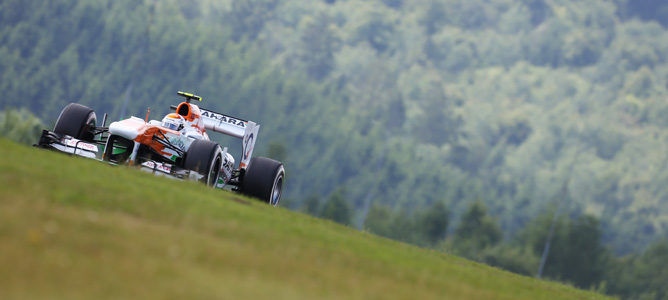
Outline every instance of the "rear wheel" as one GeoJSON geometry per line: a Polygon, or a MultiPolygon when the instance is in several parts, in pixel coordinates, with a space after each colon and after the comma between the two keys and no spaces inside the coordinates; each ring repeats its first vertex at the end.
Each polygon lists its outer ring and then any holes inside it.
{"type": "Polygon", "coordinates": [[[93,109],[77,103],[70,103],[62,110],[57,120],[53,130],[55,133],[68,135],[80,140],[89,141],[93,141],[94,137],[94,132],[96,125],[96,116],[93,109]]]}
{"type": "Polygon", "coordinates": [[[241,192],[246,195],[258,198],[264,202],[271,204],[273,206],[278,206],[282,193],[282,189],[285,172],[283,165],[279,162],[265,157],[255,157],[251,159],[249,168],[245,172],[241,185],[241,192]]]}
{"type": "Polygon", "coordinates": [[[184,164],[184,168],[190,170],[197,172],[205,176],[200,180],[209,186],[215,186],[222,166],[222,152],[219,145],[214,142],[206,140],[195,140],[190,146],[185,156],[184,164]]]}

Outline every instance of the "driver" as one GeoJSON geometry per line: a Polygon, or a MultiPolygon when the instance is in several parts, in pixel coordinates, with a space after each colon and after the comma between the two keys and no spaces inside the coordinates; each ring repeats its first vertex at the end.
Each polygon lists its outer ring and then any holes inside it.
{"type": "Polygon", "coordinates": [[[181,115],[174,113],[170,113],[163,118],[162,122],[162,126],[169,129],[177,131],[179,131],[183,129],[185,125],[185,120],[181,115]]]}

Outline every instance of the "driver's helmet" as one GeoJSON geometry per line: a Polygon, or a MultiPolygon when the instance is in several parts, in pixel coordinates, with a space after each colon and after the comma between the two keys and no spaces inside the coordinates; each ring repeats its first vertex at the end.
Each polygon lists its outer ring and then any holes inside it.
{"type": "Polygon", "coordinates": [[[178,131],[184,128],[185,122],[184,118],[180,115],[175,113],[170,113],[163,118],[162,122],[162,126],[169,129],[173,130],[178,131]]]}

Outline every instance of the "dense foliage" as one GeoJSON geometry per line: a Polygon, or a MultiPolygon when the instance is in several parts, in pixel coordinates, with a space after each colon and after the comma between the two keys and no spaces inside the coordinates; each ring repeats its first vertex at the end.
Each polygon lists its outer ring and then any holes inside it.
{"type": "Polygon", "coordinates": [[[32,114],[24,109],[25,110],[12,110],[0,111],[0,136],[16,142],[28,145],[36,144],[44,127],[41,121],[32,114]]]}
{"type": "Polygon", "coordinates": [[[668,267],[668,241],[660,240],[652,244],[649,249],[641,253],[619,257],[614,256],[610,248],[603,245],[602,230],[598,219],[590,215],[583,215],[573,218],[551,210],[532,219],[526,227],[508,239],[503,241],[497,220],[489,215],[484,204],[476,201],[469,206],[460,221],[450,235],[440,234],[434,239],[429,238],[430,229],[436,226],[444,230],[449,227],[449,215],[445,208],[432,207],[425,213],[419,212],[409,216],[401,212],[393,213],[386,207],[375,205],[370,211],[365,223],[365,230],[390,238],[433,248],[501,268],[516,273],[529,276],[536,276],[569,283],[584,289],[594,289],[600,292],[623,297],[625,299],[664,299],[668,292],[665,282],[665,271],[668,267]],[[549,239],[549,249],[545,251],[549,239]],[[544,262],[541,268],[542,257],[544,262]]]}
{"type": "MultiPolygon", "coordinates": [[[[114,118],[143,114],[150,105],[154,116],[166,113],[176,90],[192,91],[204,96],[203,106],[261,122],[260,154],[281,156],[288,171],[286,206],[319,214],[328,207],[327,217],[362,228],[387,228],[383,222],[396,225],[387,233],[409,230],[395,238],[424,245],[433,245],[446,234],[423,223],[416,217],[434,206],[455,225],[484,211],[471,211],[471,203],[478,203],[498,224],[496,230],[487,219],[489,238],[469,244],[483,261],[488,252],[521,255],[535,247],[529,238],[519,250],[507,249],[502,241],[517,236],[558,201],[563,203],[570,226],[601,229],[597,237],[616,254],[640,253],[668,231],[668,157],[663,149],[668,149],[668,30],[668,5],[660,1],[487,0],[385,1],[339,0],[317,1],[280,0],[48,1],[4,0],[0,4],[0,109],[25,107],[49,124],[67,102],[78,101],[114,118]],[[373,216],[389,216],[379,220],[366,220],[373,216]],[[597,225],[585,216],[596,216],[597,225]]],[[[557,232],[556,238],[572,242],[568,232],[557,232]]]]}

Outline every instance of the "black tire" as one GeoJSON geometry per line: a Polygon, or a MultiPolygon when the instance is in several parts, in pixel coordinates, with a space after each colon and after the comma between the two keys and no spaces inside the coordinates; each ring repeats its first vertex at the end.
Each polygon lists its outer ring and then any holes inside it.
{"type": "Polygon", "coordinates": [[[195,140],[190,146],[185,156],[184,164],[184,168],[190,170],[195,171],[205,176],[200,180],[209,186],[215,186],[217,180],[222,166],[222,152],[220,146],[214,142],[206,140],[195,140]]]}
{"type": "Polygon", "coordinates": [[[56,122],[53,130],[55,133],[68,135],[80,140],[87,141],[93,141],[94,137],[94,132],[96,125],[96,116],[94,110],[81,104],[74,103],[70,103],[62,110],[56,122]]]}
{"type": "Polygon", "coordinates": [[[241,192],[246,195],[257,198],[274,206],[278,206],[281,198],[283,181],[285,175],[285,171],[282,163],[265,157],[252,157],[249,168],[245,172],[241,185],[241,192]]]}

